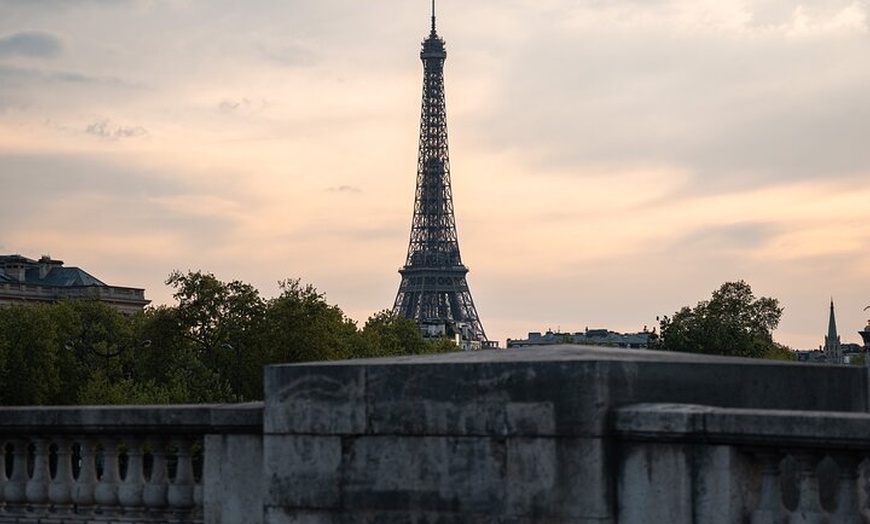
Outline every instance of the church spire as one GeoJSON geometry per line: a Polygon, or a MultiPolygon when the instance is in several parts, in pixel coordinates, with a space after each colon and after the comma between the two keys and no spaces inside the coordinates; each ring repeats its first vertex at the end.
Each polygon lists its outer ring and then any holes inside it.
{"type": "Polygon", "coordinates": [[[833,299],[831,299],[830,306],[830,311],[828,328],[828,332],[825,338],[824,352],[828,363],[839,364],[843,363],[842,349],[839,335],[837,333],[833,299]]]}

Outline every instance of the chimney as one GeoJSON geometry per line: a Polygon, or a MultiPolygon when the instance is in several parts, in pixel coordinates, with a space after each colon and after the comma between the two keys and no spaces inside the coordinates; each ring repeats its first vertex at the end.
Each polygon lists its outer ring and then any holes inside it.
{"type": "Polygon", "coordinates": [[[52,261],[49,255],[43,255],[39,260],[39,279],[44,280],[48,273],[51,271],[52,261]]]}

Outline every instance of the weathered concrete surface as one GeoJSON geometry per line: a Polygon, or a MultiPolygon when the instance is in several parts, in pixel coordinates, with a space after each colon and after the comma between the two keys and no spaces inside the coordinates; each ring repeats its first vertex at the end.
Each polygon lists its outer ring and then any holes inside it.
{"type": "Polygon", "coordinates": [[[204,443],[203,500],[203,508],[204,522],[211,524],[234,524],[243,522],[247,524],[262,524],[262,513],[260,509],[264,502],[263,449],[263,439],[260,433],[248,435],[236,434],[206,435],[204,443]]]}
{"type": "MultiPolygon", "coordinates": [[[[439,522],[449,523],[616,522],[620,506],[617,500],[616,451],[610,414],[614,408],[644,402],[688,403],[727,408],[861,412],[866,410],[866,374],[858,368],[820,366],[647,351],[560,346],[555,347],[268,367],[264,421],[264,453],[266,472],[264,519],[268,524],[301,523],[376,522],[380,524],[439,522]]],[[[715,475],[709,478],[711,498],[710,509],[728,503],[736,488],[715,475]]],[[[680,474],[680,453],[667,452],[656,458],[669,476],[680,474]]],[[[655,500],[654,490],[634,493],[638,505],[621,507],[623,511],[642,511],[646,500],[655,500]]],[[[730,458],[722,451],[707,458],[715,467],[728,467],[730,458]]]]}
{"type": "Polygon", "coordinates": [[[144,435],[153,434],[165,435],[214,434],[226,434],[259,432],[263,424],[263,403],[256,402],[244,404],[207,404],[160,406],[76,406],[54,407],[25,406],[21,407],[3,407],[0,419],[0,434],[89,434],[110,433],[144,435]]]}
{"type": "Polygon", "coordinates": [[[870,413],[861,413],[732,408],[678,404],[644,404],[626,406],[616,409],[612,415],[614,435],[624,439],[662,441],[697,442],[717,444],[757,444],[767,442],[782,446],[814,448],[867,449],[870,432],[870,413]]]}

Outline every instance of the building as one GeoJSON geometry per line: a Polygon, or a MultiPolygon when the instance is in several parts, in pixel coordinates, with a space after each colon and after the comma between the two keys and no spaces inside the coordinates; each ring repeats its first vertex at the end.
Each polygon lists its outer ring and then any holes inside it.
{"type": "Polygon", "coordinates": [[[144,298],[144,289],[126,287],[110,286],[77,267],[64,267],[63,261],[53,259],[46,255],[36,261],[17,254],[0,256],[0,306],[29,303],[51,303],[63,298],[93,298],[106,303],[123,313],[133,313],[142,310],[150,301],[144,298]]]}
{"type": "Polygon", "coordinates": [[[521,348],[525,347],[566,344],[623,348],[648,348],[652,333],[646,330],[641,332],[624,334],[604,329],[587,329],[583,332],[569,333],[554,332],[550,330],[543,334],[539,332],[528,332],[528,339],[507,339],[506,348],[521,348]]]}

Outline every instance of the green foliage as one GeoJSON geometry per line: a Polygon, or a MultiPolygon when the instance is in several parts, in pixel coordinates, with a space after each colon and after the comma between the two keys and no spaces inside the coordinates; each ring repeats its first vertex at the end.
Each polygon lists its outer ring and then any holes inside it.
{"type": "Polygon", "coordinates": [[[350,358],[357,331],[356,324],[344,315],[340,308],[327,303],[323,294],[318,292],[311,284],[304,285],[297,279],[280,282],[281,295],[269,301],[263,326],[263,346],[270,349],[268,358],[270,362],[300,362],[322,360],[337,360],[350,358]]]}
{"type": "Polygon", "coordinates": [[[265,305],[257,290],[248,284],[239,281],[221,282],[212,274],[199,271],[184,274],[178,271],[173,271],[165,283],[177,290],[172,296],[179,302],[173,313],[184,335],[211,357],[223,344],[231,344],[255,327],[256,323],[262,320],[265,305]]]}
{"type": "Polygon", "coordinates": [[[763,358],[773,360],[794,361],[798,361],[797,355],[793,349],[775,342],[773,347],[769,348],[764,354],[763,358]]]}
{"type": "Polygon", "coordinates": [[[760,358],[768,356],[786,356],[781,347],[772,340],[772,332],[778,325],[782,312],[777,300],[769,297],[756,298],[748,284],[741,280],[737,282],[727,282],[714,292],[710,300],[699,302],[694,308],[684,307],[670,317],[665,316],[660,322],[660,332],[656,347],[664,350],[760,358]]]}
{"type": "Polygon", "coordinates": [[[353,356],[366,358],[415,354],[440,353],[459,350],[456,344],[448,338],[424,339],[418,326],[414,321],[397,315],[389,310],[382,310],[369,318],[361,331],[359,344],[355,348],[353,356]]]}
{"type": "Polygon", "coordinates": [[[281,295],[265,301],[253,287],[240,281],[222,282],[210,273],[174,271],[165,282],[174,289],[175,306],[156,306],[134,315],[125,315],[97,300],[65,300],[55,303],[0,308],[0,405],[10,405],[218,403],[262,399],[263,369],[268,364],[455,351],[458,347],[449,339],[425,340],[414,322],[385,311],[373,315],[361,330],[312,286],[295,279],[280,282],[281,295]]]}

